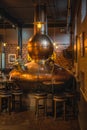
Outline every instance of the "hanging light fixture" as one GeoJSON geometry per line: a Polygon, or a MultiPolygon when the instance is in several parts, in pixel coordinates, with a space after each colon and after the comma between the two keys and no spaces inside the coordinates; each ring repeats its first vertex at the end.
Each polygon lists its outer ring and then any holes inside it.
{"type": "Polygon", "coordinates": [[[46,17],[43,16],[44,14],[45,9],[46,11],[45,6],[42,5],[40,1],[41,0],[39,0],[39,4],[37,6],[36,4],[35,11],[36,12],[34,16],[35,20],[34,18],[34,23],[37,27],[37,29],[41,29],[43,25],[44,23],[45,25],[45,19],[44,18],[46,17]]]}
{"type": "Polygon", "coordinates": [[[3,46],[6,47],[7,43],[6,44],[4,41],[3,46]]]}
{"type": "MultiPolygon", "coordinates": [[[[34,34],[29,40],[27,48],[28,49],[28,53],[31,59],[31,61],[25,64],[25,65],[27,69],[27,73],[25,69],[25,72],[21,71],[20,73],[17,71],[20,75],[20,78],[24,80],[40,81],[44,80],[46,77],[47,76],[49,80],[52,76],[52,75],[51,71],[52,67],[47,67],[46,61],[50,58],[53,53],[53,43],[51,39],[47,34],[47,22],[46,9],[46,5],[44,4],[38,4],[40,5],[35,5],[34,23],[34,34]],[[38,30],[38,27],[36,23],[42,24],[41,28],[40,25],[38,30]]],[[[10,73],[12,74],[12,78],[17,76],[15,72],[10,73]]]]}
{"type": "Polygon", "coordinates": [[[47,20],[46,15],[46,5],[42,3],[40,5],[40,0],[38,5],[37,3],[35,6],[34,19],[34,33],[35,35],[38,31],[38,33],[44,33],[42,34],[46,33],[43,31],[46,31],[46,18],[47,20]]]}
{"type": "Polygon", "coordinates": [[[42,3],[41,4],[39,3],[40,4],[35,6],[34,22],[34,35],[33,37],[29,39],[28,46],[28,52],[31,58],[35,60],[36,61],[41,60],[45,60],[47,59],[52,55],[53,51],[53,43],[51,39],[47,34],[47,20],[46,9],[46,5],[42,3]]]}
{"type": "Polygon", "coordinates": [[[7,41],[6,36],[6,32],[5,21],[3,24],[3,28],[4,32],[3,33],[4,37],[2,45],[4,46],[2,47],[6,47],[7,44],[6,39],[7,41]]]}
{"type": "Polygon", "coordinates": [[[55,25],[55,18],[54,20],[54,24],[53,37],[53,41],[54,51],[55,53],[57,48],[58,50],[58,42],[57,44],[56,39],[55,32],[56,34],[55,25]]]}
{"type": "Polygon", "coordinates": [[[5,53],[6,45],[7,47],[6,36],[6,32],[5,21],[3,23],[3,34],[2,47],[2,53],[5,53]]]}
{"type": "Polygon", "coordinates": [[[39,30],[42,26],[42,22],[37,22],[36,25],[37,23],[37,27],[39,30]]]}
{"type": "Polygon", "coordinates": [[[20,46],[17,46],[17,50],[20,50],[20,46]]]}

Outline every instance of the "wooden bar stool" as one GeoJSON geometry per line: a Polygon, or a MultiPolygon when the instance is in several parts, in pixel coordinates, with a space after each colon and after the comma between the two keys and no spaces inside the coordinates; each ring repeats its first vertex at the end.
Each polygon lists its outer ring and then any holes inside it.
{"type": "Polygon", "coordinates": [[[66,101],[66,106],[67,116],[71,116],[74,117],[76,112],[76,108],[75,110],[76,104],[76,100],[75,96],[76,98],[76,93],[74,92],[66,92],[64,93],[67,100],[66,101]]]}
{"type": "Polygon", "coordinates": [[[10,113],[8,114],[11,114],[11,93],[4,91],[0,91],[0,113],[4,110],[5,110],[10,113]]]}
{"type": "Polygon", "coordinates": [[[23,91],[20,89],[14,89],[12,92],[12,110],[16,110],[16,106],[19,105],[19,108],[21,111],[22,107],[22,99],[23,91]]]}
{"type": "Polygon", "coordinates": [[[62,108],[63,110],[62,109],[63,114],[63,118],[65,121],[66,108],[66,100],[65,95],[61,94],[57,94],[53,96],[54,108],[54,119],[58,118],[57,117],[57,107],[58,109],[57,104],[59,105],[60,103],[62,106],[61,110],[62,108]]]}
{"type": "Polygon", "coordinates": [[[46,115],[47,111],[47,94],[46,93],[38,92],[40,93],[36,93],[34,94],[35,102],[35,114],[37,118],[39,116],[39,112],[42,108],[43,110],[43,115],[47,116],[46,115]]]}

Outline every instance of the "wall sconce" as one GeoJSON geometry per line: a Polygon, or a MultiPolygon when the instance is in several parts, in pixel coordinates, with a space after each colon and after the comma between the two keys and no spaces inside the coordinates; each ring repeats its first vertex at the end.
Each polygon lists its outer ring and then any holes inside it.
{"type": "Polygon", "coordinates": [[[16,50],[17,49],[18,56],[19,54],[20,56],[20,46],[17,46],[16,50]]]}
{"type": "Polygon", "coordinates": [[[6,47],[7,43],[4,42],[3,45],[3,47],[6,47]]]}
{"type": "Polygon", "coordinates": [[[20,48],[21,47],[17,46],[17,50],[20,50],[20,48]]]}
{"type": "Polygon", "coordinates": [[[5,53],[5,48],[7,44],[8,43],[3,42],[2,45],[2,53],[5,53]]]}

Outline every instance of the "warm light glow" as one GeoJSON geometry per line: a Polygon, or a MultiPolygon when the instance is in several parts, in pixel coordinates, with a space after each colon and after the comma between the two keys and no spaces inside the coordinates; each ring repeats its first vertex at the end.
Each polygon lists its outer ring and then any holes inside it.
{"type": "Polygon", "coordinates": [[[54,41],[53,45],[56,46],[56,43],[54,41]]]}
{"type": "Polygon", "coordinates": [[[56,46],[56,49],[58,49],[58,46],[56,46]]]}
{"type": "Polygon", "coordinates": [[[76,51],[76,44],[74,44],[74,51],[76,51]]]}
{"type": "Polygon", "coordinates": [[[42,23],[41,22],[37,22],[37,28],[41,28],[42,27],[42,23]]]}
{"type": "Polygon", "coordinates": [[[34,22],[34,23],[37,27],[39,30],[41,28],[44,23],[45,25],[45,22],[43,22],[37,21],[39,22],[34,22]]]}
{"type": "Polygon", "coordinates": [[[21,49],[19,48],[21,47],[17,46],[17,50],[21,49]]]}
{"type": "Polygon", "coordinates": [[[56,59],[56,52],[53,52],[52,57],[51,55],[51,59],[55,61],[56,59]]]}
{"type": "Polygon", "coordinates": [[[6,47],[7,43],[3,43],[3,46],[6,47]]]}

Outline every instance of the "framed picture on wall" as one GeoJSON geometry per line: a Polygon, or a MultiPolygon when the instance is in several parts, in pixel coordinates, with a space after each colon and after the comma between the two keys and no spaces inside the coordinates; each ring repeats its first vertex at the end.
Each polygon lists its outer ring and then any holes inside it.
{"type": "Polygon", "coordinates": [[[16,59],[16,54],[8,54],[8,63],[14,63],[16,59]]]}
{"type": "Polygon", "coordinates": [[[83,31],[80,35],[80,51],[81,57],[83,57],[85,53],[84,44],[84,33],[83,31]]]}

